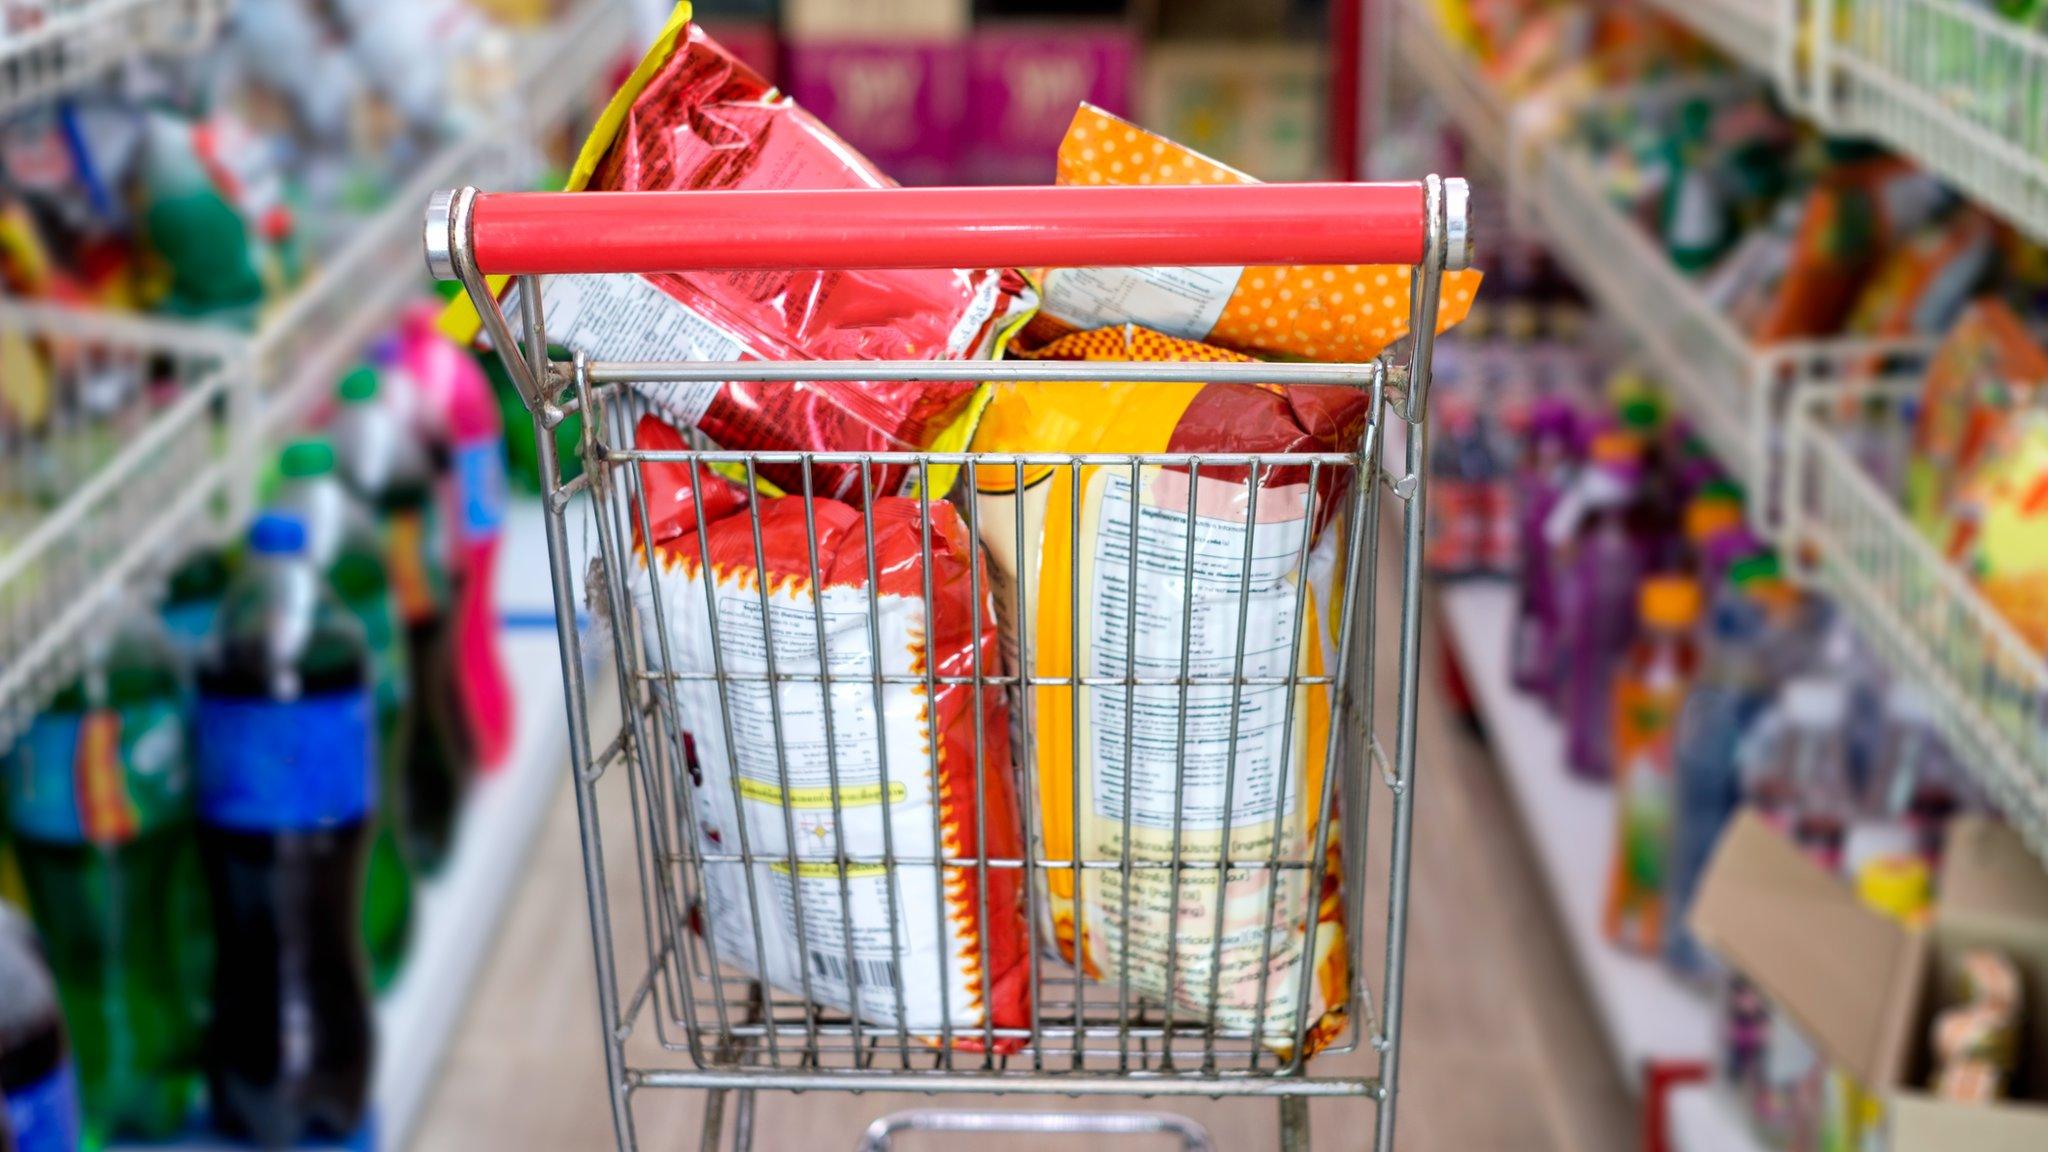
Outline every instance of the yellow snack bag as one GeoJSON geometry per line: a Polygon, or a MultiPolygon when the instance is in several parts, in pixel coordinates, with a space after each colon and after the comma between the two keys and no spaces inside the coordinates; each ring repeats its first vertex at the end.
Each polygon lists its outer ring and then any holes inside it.
{"type": "MultiPolygon", "coordinates": [[[[1259,357],[1336,361],[1369,361],[1409,331],[1411,268],[1404,266],[1364,265],[1050,269],[1043,274],[1040,311],[1022,335],[1031,348],[1070,332],[1129,323],[1259,357]]],[[[1057,153],[1057,182],[1063,185],[1253,183],[1253,178],[1086,103],[1080,106],[1057,153]]],[[[1437,330],[1446,330],[1466,316],[1482,276],[1476,270],[1448,272],[1442,278],[1437,330]]]]}
{"type": "MultiPolygon", "coordinates": [[[[1211,465],[979,465],[972,474],[975,523],[991,563],[1007,666],[1039,678],[1012,704],[1013,747],[1035,789],[1034,851],[1050,861],[1082,860],[1082,869],[1035,871],[1039,933],[1086,977],[1121,986],[1149,1004],[1171,1004],[1178,1020],[1259,1035],[1265,1048],[1314,1051],[1335,1038],[1345,1018],[1349,978],[1334,798],[1323,844],[1313,843],[1325,802],[1333,707],[1326,673],[1334,664],[1349,468],[1218,463],[1211,465]]],[[[1352,452],[1370,416],[1369,396],[1353,388],[1188,383],[1138,384],[998,383],[972,444],[976,452],[1281,454],[1352,452]]],[[[1034,355],[1069,360],[1246,360],[1242,355],[1129,326],[1067,334],[1034,355]]]]}

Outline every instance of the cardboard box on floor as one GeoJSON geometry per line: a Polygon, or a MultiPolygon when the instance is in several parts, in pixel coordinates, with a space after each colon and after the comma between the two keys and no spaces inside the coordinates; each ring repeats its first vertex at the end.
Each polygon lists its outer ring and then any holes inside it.
{"type": "Polygon", "coordinates": [[[1728,828],[1703,879],[1690,921],[1697,936],[1772,997],[1832,1062],[1884,1093],[1889,1104],[1893,1152],[2037,1152],[2048,1147],[2048,875],[2015,834],[1995,820],[1962,817],[1951,828],[1934,922],[1923,932],[1912,931],[1862,905],[1847,882],[1819,867],[1752,812],[1743,814],[1728,828]],[[2024,994],[2020,1067],[2006,1101],[1981,1106],[1936,1100],[1926,1089],[1932,1074],[1928,1023],[1954,996],[1956,959],[1973,946],[1998,948],[2020,968],[2024,994]]]}

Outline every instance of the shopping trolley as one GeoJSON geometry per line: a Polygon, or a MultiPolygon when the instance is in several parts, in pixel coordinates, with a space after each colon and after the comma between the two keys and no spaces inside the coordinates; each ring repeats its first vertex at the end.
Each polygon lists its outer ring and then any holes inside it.
{"type": "MultiPolygon", "coordinates": [[[[1467,190],[1461,179],[1419,183],[604,193],[482,193],[470,187],[433,196],[424,229],[434,275],[461,281],[532,413],[544,476],[551,569],[612,1111],[619,1147],[635,1148],[635,1094],[652,1087],[705,1091],[704,1146],[749,1147],[758,1091],[849,1090],[1277,1100],[1282,1148],[1308,1147],[1307,1100],[1350,1095],[1376,1101],[1376,1148],[1391,1149],[1400,1053],[1414,783],[1429,374],[1441,274],[1470,263],[1467,190]],[[549,355],[542,277],[684,271],[1406,264],[1412,329],[1399,363],[1057,363],[1032,360],[628,363],[549,355]],[[1129,578],[1103,620],[1180,622],[1175,651],[1146,651],[1129,636],[1053,675],[1027,656],[1011,668],[977,645],[971,668],[887,667],[878,640],[850,665],[831,653],[823,594],[786,637],[775,624],[742,653],[718,631],[757,609],[706,591],[701,623],[677,617],[663,582],[708,578],[714,564],[650,565],[646,468],[680,465],[696,484],[716,471],[752,482],[776,468],[811,537],[808,587],[822,589],[812,499],[814,469],[853,469],[867,539],[866,605],[850,609],[855,632],[883,614],[874,573],[876,476],[900,468],[913,492],[936,495],[934,472],[959,470],[955,496],[976,540],[1080,539],[1080,499],[1070,523],[987,522],[980,482],[1059,473],[1110,476],[1134,492],[1168,472],[1185,494],[1223,476],[1243,485],[1254,507],[1220,515],[1186,494],[1187,514],[1158,521],[1208,548],[1244,525],[1242,573],[1208,557],[1139,605],[1138,557],[1176,573],[1179,537],[1139,540],[1144,514],[1102,529],[1129,578]],[[996,455],[963,452],[722,451],[700,439],[650,448],[636,439],[637,385],[758,381],[1123,383],[1138,388],[1201,382],[1352,389],[1369,416],[1354,441],[1323,452],[996,455]],[[909,953],[928,930],[950,942],[916,894],[966,892],[988,962],[992,883],[1018,892],[1028,953],[1028,1018],[1000,1023],[906,1009],[909,953]],[[892,796],[892,787],[926,788],[941,772],[938,754],[894,765],[876,714],[907,692],[933,706],[944,692],[1006,700],[1017,722],[1011,735],[973,706],[972,838],[896,823],[882,801],[881,836],[855,835],[845,819],[857,797],[892,796]],[[1071,771],[1087,764],[1100,843],[1048,851],[1033,703],[1065,697],[1105,747],[1075,738],[1071,771]],[[797,799],[784,710],[826,698],[823,758],[808,746],[806,771],[827,771],[811,815],[824,830],[800,858],[796,836],[739,817],[738,843],[705,837],[700,820],[744,786],[785,822],[797,799]],[[1400,505],[1398,684],[1390,756],[1379,738],[1376,658],[1382,506],[1400,505]],[[1352,1052],[1374,1074],[1312,1075],[1305,1041],[1318,932],[1343,932],[1339,1027],[1316,1058],[1352,1052]],[[1163,764],[1129,763],[1139,702],[1156,718],[1229,716],[1228,753],[1197,780],[1182,741],[1163,764]],[[1252,630],[1253,541],[1261,493],[1289,491],[1299,536],[1258,594],[1280,604],[1252,630]],[[1279,717],[1278,796],[1250,797],[1239,718],[1255,697],[1279,717]],[[626,777],[636,899],[614,904],[601,789],[626,777]],[[1065,912],[1115,941],[1110,963],[1077,972],[1072,951],[1046,947],[1040,924],[1064,890],[1065,912]],[[1024,847],[1002,850],[990,840],[988,793],[1014,786],[1024,847]],[[610,674],[588,683],[579,610],[609,620],[610,674]],[[1100,782],[1152,772],[1150,810],[1171,809],[1170,823],[1134,829],[1133,792],[1100,782]],[[1224,938],[1257,951],[1251,985],[1219,990],[1224,938]],[[1329,541],[1338,555],[1316,584],[1327,630],[1307,635],[1311,554],[1329,541]],[[581,473],[565,480],[555,446],[557,427],[581,413],[581,473]],[[793,932],[810,955],[761,980],[767,941],[793,932]],[[1322,749],[1308,749],[1293,727],[1304,697],[1328,707],[1322,749]],[[710,665],[676,663],[675,629],[708,628],[710,665]],[[751,712],[753,776],[743,782],[734,747],[736,699],[751,712]],[[1364,975],[1368,914],[1384,907],[1381,982],[1364,975]],[[600,709],[586,690],[614,681],[617,732],[592,736],[600,709]],[[1182,796],[1208,795],[1222,834],[1203,841],[1182,796]],[[849,906],[849,877],[877,878],[888,910],[849,906]],[[1190,671],[1191,629],[1201,628],[1223,661],[1190,671]],[[1269,843],[1244,849],[1230,822],[1270,820],[1269,843]],[[705,768],[697,753],[721,729],[734,764],[705,768]],[[987,773],[989,748],[1012,738],[1011,777],[987,773]],[[1141,952],[1147,930],[1165,944],[1167,975],[1141,952]],[[1133,919],[1132,891],[1170,893],[1133,919]],[[670,617],[635,620],[635,595],[670,617]],[[1320,793],[1297,762],[1320,755],[1320,793]],[[1368,868],[1368,844],[1385,837],[1384,863],[1368,868]]],[[[1030,604],[1026,566],[970,563],[973,604],[1030,604]]],[[[1198,1146],[1199,1129],[1115,1115],[1022,1127],[1024,1131],[1174,1132],[1198,1146]]],[[[1001,1131],[1002,1125],[969,1117],[877,1121],[867,1147],[885,1147],[892,1131],[1001,1131]]],[[[933,636],[933,520],[954,511],[921,501],[924,635],[933,636]]],[[[760,560],[763,499],[744,512],[760,560]]],[[[744,594],[759,597],[758,615],[770,620],[768,579],[744,594]]]]}

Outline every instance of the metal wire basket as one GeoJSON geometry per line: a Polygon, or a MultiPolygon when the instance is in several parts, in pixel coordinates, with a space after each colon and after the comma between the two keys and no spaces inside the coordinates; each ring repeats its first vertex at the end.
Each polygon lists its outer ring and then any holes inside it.
{"type": "MultiPolygon", "coordinates": [[[[1376,1099],[1376,1147],[1391,1148],[1398,1072],[1416,738],[1427,391],[1441,273],[1470,260],[1463,181],[1400,184],[579,194],[439,193],[427,211],[428,265],[463,283],[533,412],[545,476],[550,548],[609,1084],[619,1147],[635,1147],[634,1095],[650,1087],[706,1090],[705,1147],[750,1144],[756,1092],[818,1089],[1278,1099],[1283,1147],[1306,1148],[1310,1096],[1376,1099]],[[621,363],[548,358],[543,275],[710,270],[1320,264],[1409,264],[1412,336],[1404,364],[1102,363],[927,361],[621,363]],[[641,437],[639,387],[743,380],[1308,386],[1342,396],[1359,417],[1327,451],[1272,453],[1048,453],[737,451],[641,437]],[[636,901],[615,906],[605,801],[599,788],[624,776],[636,901]],[[751,494],[772,473],[788,499],[751,498],[718,530],[704,507],[720,473],[751,494]],[[1066,588],[1072,642],[1053,660],[1031,641],[1052,587],[1066,588]],[[581,596],[611,627],[610,676],[586,680],[581,596]],[[1385,646],[1399,665],[1389,749],[1381,741],[1373,658],[1385,646]],[[1389,495],[1401,506],[1397,584],[1382,588],[1381,511],[1389,495]],[[564,480],[553,436],[569,413],[582,414],[581,474],[564,480]],[[1024,491],[1043,482],[1075,493],[1058,515],[1030,515],[1024,491]],[[1315,1075],[1310,1052],[1353,1052],[1370,1074],[1315,1075]],[[958,470],[955,499],[889,500],[884,477],[936,494],[958,470]],[[1378,985],[1365,977],[1367,919],[1385,913],[1378,985]],[[692,494],[673,555],[656,527],[682,491],[692,494]],[[1376,627],[1381,594],[1399,594],[1398,646],[1376,627]],[[606,735],[593,693],[616,688],[618,726],[606,735]],[[514,319],[486,277],[516,276],[514,319]],[[586,567],[570,527],[578,518],[597,546],[586,567]]],[[[891,1119],[890,1130],[964,1130],[987,1121],[891,1119]]],[[[1183,1131],[1116,1119],[1044,1131],[1183,1131]]]]}

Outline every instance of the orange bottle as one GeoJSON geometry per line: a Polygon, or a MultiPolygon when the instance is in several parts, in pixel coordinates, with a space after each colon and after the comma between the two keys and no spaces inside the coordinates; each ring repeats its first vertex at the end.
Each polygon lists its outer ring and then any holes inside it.
{"type": "Polygon", "coordinates": [[[1694,634],[1701,610],[1700,589],[1689,577],[1666,575],[1646,579],[1639,592],[1640,629],[1617,680],[1613,700],[1613,743],[1618,821],[1617,841],[1603,923],[1605,933],[1618,947],[1653,955],[1661,948],[1667,866],[1671,844],[1675,800],[1674,753],[1677,720],[1700,661],[1694,634]]]}

